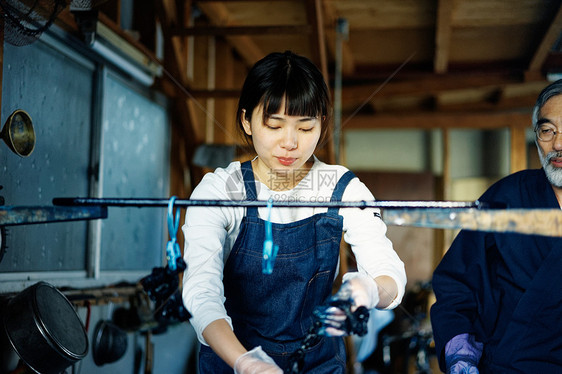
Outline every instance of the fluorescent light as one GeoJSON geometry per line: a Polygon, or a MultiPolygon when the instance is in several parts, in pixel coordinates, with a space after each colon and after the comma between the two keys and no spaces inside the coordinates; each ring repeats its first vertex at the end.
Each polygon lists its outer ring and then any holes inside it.
{"type": "Polygon", "coordinates": [[[96,40],[91,44],[91,48],[101,56],[128,74],[140,83],[146,86],[151,86],[154,82],[154,77],[116,52],[113,51],[113,50],[97,40],[96,40]]]}

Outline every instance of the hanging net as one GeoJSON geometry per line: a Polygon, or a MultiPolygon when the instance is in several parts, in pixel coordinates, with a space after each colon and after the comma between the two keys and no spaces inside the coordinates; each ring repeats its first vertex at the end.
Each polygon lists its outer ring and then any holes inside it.
{"type": "Polygon", "coordinates": [[[24,46],[32,43],[40,37],[42,33],[50,27],[55,20],[57,16],[67,5],[67,0],[0,0],[1,15],[4,20],[4,37],[6,42],[15,46],[24,46]]]}

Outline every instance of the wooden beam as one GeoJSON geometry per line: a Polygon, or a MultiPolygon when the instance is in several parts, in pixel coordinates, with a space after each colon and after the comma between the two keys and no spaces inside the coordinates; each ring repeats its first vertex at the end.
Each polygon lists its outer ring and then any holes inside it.
{"type": "Polygon", "coordinates": [[[426,129],[445,128],[454,129],[463,128],[486,129],[509,128],[525,128],[531,125],[531,114],[529,108],[529,113],[515,112],[432,112],[410,113],[405,114],[401,113],[390,113],[371,115],[358,115],[349,119],[343,118],[342,131],[358,129],[426,129]]]}
{"type": "Polygon", "coordinates": [[[505,111],[510,108],[531,108],[535,103],[536,99],[540,93],[549,83],[544,79],[539,81],[534,81],[496,85],[445,91],[436,94],[436,107],[442,109],[451,110],[456,108],[462,110],[462,107],[469,105],[465,110],[479,106],[482,108],[501,110],[505,111]]]}
{"type": "MultiPolygon", "coordinates": [[[[244,60],[248,66],[251,66],[265,55],[261,49],[250,37],[242,35],[243,36],[227,36],[226,39],[233,47],[236,51],[244,60]]],[[[203,11],[213,25],[223,27],[229,27],[236,26],[238,25],[228,24],[226,20],[230,19],[229,12],[225,5],[221,3],[210,2],[198,3],[198,5],[201,11],[203,11]]]]}
{"type": "Polygon", "coordinates": [[[439,0],[438,3],[436,28],[435,43],[434,68],[435,73],[441,74],[446,72],[448,68],[448,62],[449,58],[452,28],[452,14],[455,1],[453,0],[439,0]]]}
{"type": "Polygon", "coordinates": [[[527,168],[527,151],[526,134],[525,128],[518,127],[512,126],[510,129],[510,174],[527,168]]]}
{"type": "Polygon", "coordinates": [[[182,136],[187,146],[187,158],[190,162],[196,144],[200,143],[201,139],[194,130],[194,113],[193,100],[187,100],[185,98],[189,81],[187,77],[187,69],[186,56],[184,55],[185,49],[181,40],[172,40],[169,30],[177,24],[176,11],[174,0],[160,0],[156,2],[156,9],[162,28],[164,39],[172,44],[165,44],[165,62],[164,71],[168,79],[173,83],[176,94],[174,102],[174,109],[180,119],[191,119],[187,121],[182,121],[180,126],[180,121],[171,121],[178,127],[178,131],[182,136]]]}
{"type": "MultiPolygon", "coordinates": [[[[330,76],[328,70],[327,52],[326,47],[324,29],[324,21],[322,1],[320,0],[306,0],[306,10],[308,23],[312,25],[312,33],[310,37],[310,44],[312,60],[318,67],[323,75],[326,82],[329,86],[330,76]]],[[[332,126],[327,131],[325,142],[317,148],[323,149],[325,154],[325,161],[329,163],[335,163],[335,156],[332,126]]]]}
{"type": "Polygon", "coordinates": [[[324,23],[322,3],[321,0],[307,0],[306,4],[307,6],[307,15],[308,23],[312,25],[311,48],[312,59],[320,69],[326,80],[328,83],[329,79],[327,57],[324,30],[324,23]]]}
{"type": "Polygon", "coordinates": [[[542,67],[553,45],[560,36],[562,28],[562,3],[559,7],[558,11],[537,49],[529,65],[528,70],[530,72],[538,72],[542,67]]]}
{"type": "MultiPolygon", "coordinates": [[[[238,139],[235,114],[237,109],[237,100],[233,97],[217,99],[216,97],[215,112],[216,125],[215,132],[215,143],[226,144],[236,144],[238,139]]],[[[227,87],[235,87],[235,66],[236,62],[229,44],[225,41],[217,37],[216,44],[216,65],[217,63],[216,81],[227,87]]]]}
{"type": "Polygon", "coordinates": [[[219,27],[195,27],[177,28],[171,31],[173,36],[211,36],[209,35],[220,36],[247,35],[276,35],[291,34],[306,35],[311,33],[311,29],[310,25],[280,25],[278,26],[241,26],[219,27]]]}
{"type": "Polygon", "coordinates": [[[168,63],[166,64],[172,74],[180,84],[186,87],[188,82],[186,60],[182,56],[183,50],[182,41],[172,38],[170,30],[178,25],[177,14],[177,9],[173,0],[162,0],[156,1],[157,7],[157,11],[160,21],[164,38],[171,45],[165,46],[168,53],[167,58],[168,63]]]}
{"type": "MultiPolygon", "coordinates": [[[[329,2],[323,1],[324,19],[324,23],[326,31],[327,49],[333,61],[335,59],[336,49],[336,24],[338,17],[335,11],[329,2]]],[[[348,40],[344,40],[342,43],[342,76],[348,76],[353,74],[355,70],[355,64],[352,51],[348,40]]]]}
{"type": "Polygon", "coordinates": [[[191,89],[190,94],[195,98],[228,98],[235,99],[239,98],[241,92],[240,89],[191,89]]]}
{"type": "Polygon", "coordinates": [[[383,83],[348,85],[344,86],[342,96],[344,104],[346,103],[351,104],[355,102],[361,102],[376,92],[375,98],[402,95],[422,94],[427,95],[451,90],[468,89],[479,87],[488,87],[492,85],[503,85],[517,83],[521,83],[520,79],[514,78],[509,74],[486,74],[473,73],[469,74],[450,74],[438,75],[428,74],[416,79],[402,80],[394,80],[384,84],[383,83]]]}
{"type": "MultiPolygon", "coordinates": [[[[196,0],[197,3],[202,3],[219,2],[223,2],[226,0],[196,0]]],[[[253,1],[258,2],[264,2],[264,0],[227,0],[230,2],[249,2],[253,1]]],[[[266,0],[270,2],[275,1],[282,2],[291,1],[289,0],[266,0]]],[[[294,1],[301,1],[299,0],[291,0],[294,1]]]]}
{"type": "Polygon", "coordinates": [[[442,108],[452,104],[462,104],[488,101],[494,96],[498,96],[500,89],[498,86],[485,86],[481,87],[458,89],[443,91],[435,94],[436,100],[436,108],[442,108]]]}

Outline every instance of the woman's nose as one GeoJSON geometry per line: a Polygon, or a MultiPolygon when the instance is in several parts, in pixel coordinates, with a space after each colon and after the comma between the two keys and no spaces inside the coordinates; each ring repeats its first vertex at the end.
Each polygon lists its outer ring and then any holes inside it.
{"type": "Polygon", "coordinates": [[[281,145],[283,148],[291,150],[297,148],[298,143],[297,139],[297,135],[296,132],[291,129],[286,129],[283,134],[283,137],[281,141],[281,145]]]}

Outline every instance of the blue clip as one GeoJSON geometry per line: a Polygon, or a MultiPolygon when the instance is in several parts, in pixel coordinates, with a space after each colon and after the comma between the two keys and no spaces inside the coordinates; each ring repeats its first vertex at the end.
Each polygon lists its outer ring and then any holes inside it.
{"type": "Polygon", "coordinates": [[[167,218],[169,237],[170,235],[170,240],[167,244],[166,250],[166,254],[169,270],[175,271],[177,267],[177,263],[181,256],[179,245],[177,242],[176,235],[179,226],[180,216],[180,209],[176,210],[175,217],[175,221],[174,218],[173,206],[177,196],[172,196],[169,201],[168,208],[168,214],[167,218]]]}
{"type": "Polygon", "coordinates": [[[263,246],[263,251],[262,270],[263,274],[272,274],[275,260],[279,248],[278,245],[274,245],[272,237],[272,233],[271,212],[273,203],[273,199],[269,198],[267,206],[268,210],[268,217],[265,223],[265,238],[263,246]]]}

